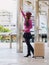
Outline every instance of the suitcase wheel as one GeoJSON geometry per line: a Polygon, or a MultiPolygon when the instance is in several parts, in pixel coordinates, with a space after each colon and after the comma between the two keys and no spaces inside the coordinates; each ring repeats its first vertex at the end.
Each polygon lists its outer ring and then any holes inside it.
{"type": "Polygon", "coordinates": [[[44,55],[43,58],[44,60],[44,55]]]}

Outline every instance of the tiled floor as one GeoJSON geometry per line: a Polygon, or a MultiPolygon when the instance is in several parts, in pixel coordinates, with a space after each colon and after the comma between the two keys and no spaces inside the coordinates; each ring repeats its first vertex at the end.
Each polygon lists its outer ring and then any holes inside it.
{"type": "MultiPolygon", "coordinates": [[[[17,53],[16,46],[15,42],[13,45],[13,49],[9,49],[9,44],[5,43],[6,44],[1,43],[0,46],[0,65],[49,65],[49,46],[48,48],[46,43],[45,46],[45,58],[44,59],[42,58],[35,58],[37,59],[33,58],[31,57],[33,56],[26,58],[23,56],[26,55],[27,49],[26,51],[26,46],[27,45],[23,44],[24,49],[23,47],[23,53],[17,53]]],[[[33,44],[32,43],[32,45],[33,45],[33,44]]]]}

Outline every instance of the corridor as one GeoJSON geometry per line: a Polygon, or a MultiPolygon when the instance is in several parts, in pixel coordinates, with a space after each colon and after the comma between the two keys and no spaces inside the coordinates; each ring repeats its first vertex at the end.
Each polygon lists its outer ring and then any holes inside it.
{"type": "MultiPolygon", "coordinates": [[[[49,47],[48,47],[46,42],[45,44],[45,58],[44,59],[42,58],[37,57],[36,59],[34,58],[31,57],[33,56],[26,58],[23,56],[26,55],[27,49],[26,50],[26,45],[27,44],[23,43],[23,53],[17,53],[16,44],[17,43],[12,43],[13,47],[11,50],[9,47],[9,43],[4,43],[6,44],[0,43],[0,65],[49,65],[49,47]]],[[[32,44],[31,42],[32,46],[34,46],[33,42],[32,44]]]]}

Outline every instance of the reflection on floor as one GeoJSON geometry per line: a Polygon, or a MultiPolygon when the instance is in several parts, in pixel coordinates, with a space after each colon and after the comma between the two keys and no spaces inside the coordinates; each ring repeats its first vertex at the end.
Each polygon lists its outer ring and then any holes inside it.
{"type": "MultiPolygon", "coordinates": [[[[37,59],[33,58],[31,57],[33,56],[26,58],[23,56],[26,55],[26,51],[27,53],[25,42],[23,45],[23,53],[17,53],[16,47],[16,43],[13,43],[13,49],[10,49],[9,46],[9,42],[8,44],[6,43],[2,44],[4,43],[0,43],[0,65],[49,65],[49,46],[48,48],[46,43],[45,46],[45,58],[44,59],[42,58],[35,58],[37,59]]],[[[33,44],[32,43],[32,45],[33,45],[33,44]]]]}

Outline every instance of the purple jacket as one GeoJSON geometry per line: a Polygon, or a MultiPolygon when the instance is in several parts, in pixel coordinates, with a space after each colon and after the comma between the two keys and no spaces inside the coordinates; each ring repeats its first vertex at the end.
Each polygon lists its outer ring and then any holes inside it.
{"type": "MultiPolygon", "coordinates": [[[[24,32],[28,32],[26,33],[30,32],[30,30],[32,27],[32,20],[30,18],[29,21],[28,21],[30,25],[29,26],[28,28],[25,24],[25,21],[24,24],[24,32]]],[[[24,12],[22,10],[21,12],[23,16],[25,20],[26,19],[25,16],[24,12]]]]}

